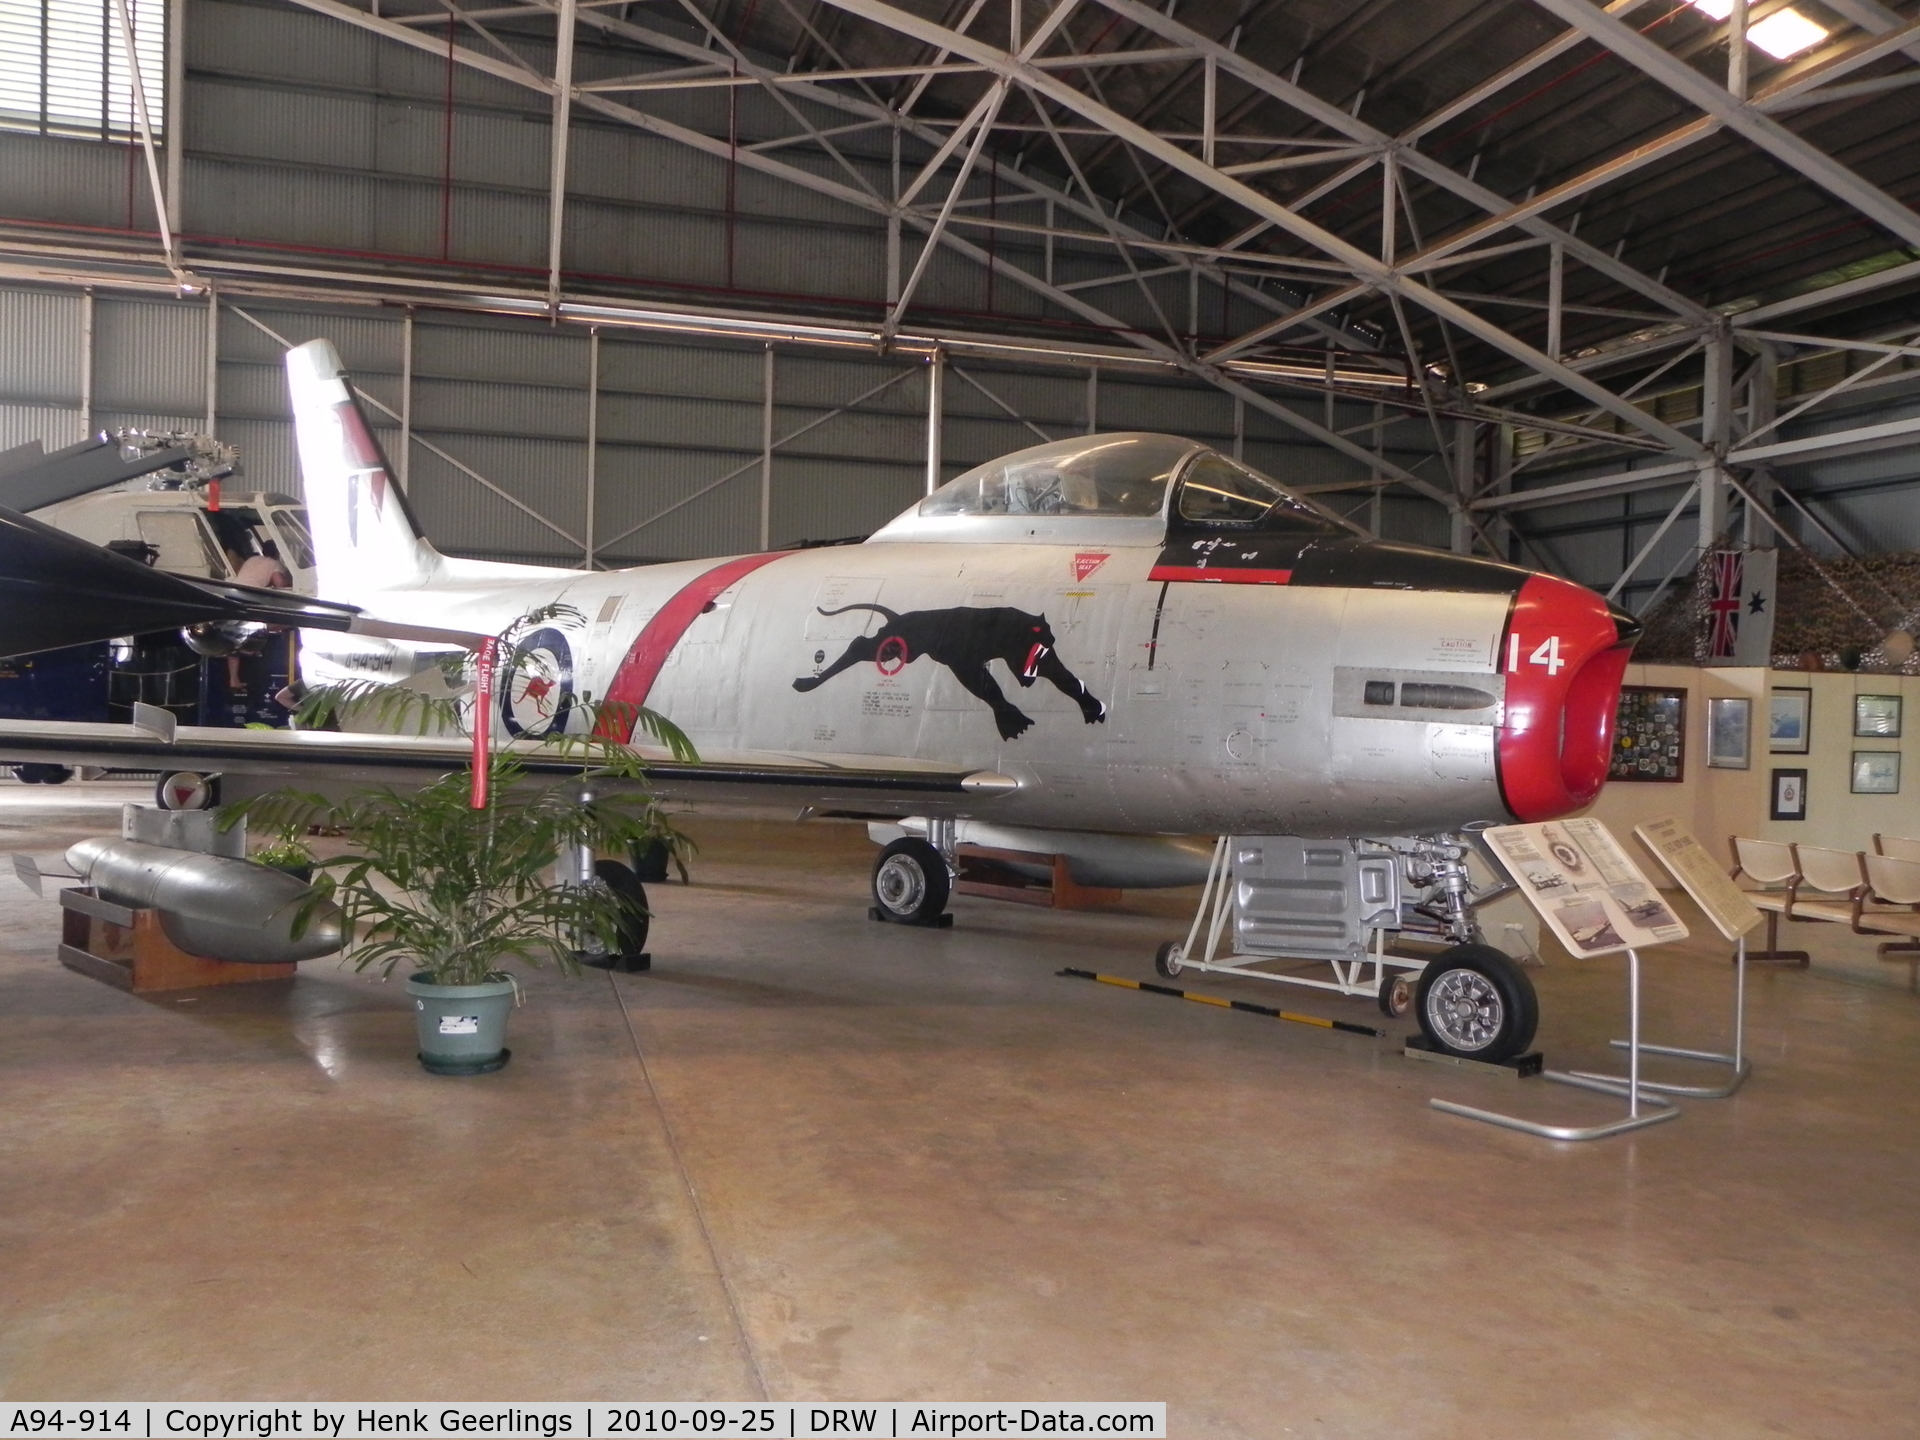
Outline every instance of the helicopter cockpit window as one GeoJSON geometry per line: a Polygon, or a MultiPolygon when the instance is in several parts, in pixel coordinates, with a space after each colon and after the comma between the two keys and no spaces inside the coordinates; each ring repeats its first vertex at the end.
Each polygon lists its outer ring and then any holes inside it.
{"type": "Polygon", "coordinates": [[[301,508],[281,508],[273,511],[274,524],[282,540],[283,558],[299,569],[312,569],[315,564],[312,539],[305,510],[301,508]]]}
{"type": "Polygon", "coordinates": [[[949,482],[920,504],[921,516],[1157,516],[1161,511],[1169,483],[1181,460],[1194,448],[1190,442],[1158,435],[1110,435],[1080,437],[1041,445],[983,465],[949,482]]]}
{"type": "Polygon", "coordinates": [[[1217,453],[1206,452],[1196,456],[1181,479],[1178,500],[1178,514],[1181,519],[1202,524],[1228,525],[1310,533],[1339,533],[1339,527],[1310,509],[1275,483],[1217,453]]]}

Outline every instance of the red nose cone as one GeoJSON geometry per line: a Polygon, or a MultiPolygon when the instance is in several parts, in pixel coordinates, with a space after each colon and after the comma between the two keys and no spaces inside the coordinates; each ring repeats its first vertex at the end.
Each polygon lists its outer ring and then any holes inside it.
{"type": "Polygon", "coordinates": [[[1508,809],[1521,821],[1541,821],[1576,810],[1593,800],[1605,782],[1611,756],[1621,680],[1631,652],[1632,638],[1624,638],[1605,600],[1588,589],[1553,577],[1534,575],[1519,590],[1509,622],[1502,658],[1506,679],[1506,707],[1498,747],[1502,793],[1508,809]]]}

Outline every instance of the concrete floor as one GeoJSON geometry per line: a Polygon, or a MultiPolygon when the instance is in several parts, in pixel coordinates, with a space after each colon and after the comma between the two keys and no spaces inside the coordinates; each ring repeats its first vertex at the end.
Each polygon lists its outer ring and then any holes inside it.
{"type": "MultiPolygon", "coordinates": [[[[1054,977],[1063,964],[1146,978],[1182,897],[1146,897],[1123,913],[1070,916],[963,899],[946,933],[876,926],[865,918],[868,847],[859,826],[702,821],[694,887],[656,887],[652,974],[533,980],[501,1075],[449,1081],[419,1071],[400,989],[314,962],[293,982],[145,999],[118,993],[55,964],[56,906],[0,879],[0,1399],[1164,1399],[1174,1436],[1892,1437],[1914,1435],[1920,1317],[1920,1003],[1909,973],[1833,927],[1794,927],[1822,957],[1814,972],[1759,970],[1749,1024],[1757,1074],[1736,1100],[1688,1103],[1677,1123],[1589,1146],[1550,1144],[1432,1112],[1427,1096],[1598,1118],[1613,1102],[1554,1086],[1453,1076],[1400,1059],[1397,1046],[1054,977]]],[[[1551,1063],[1601,1063],[1624,1009],[1621,963],[1556,960],[1537,973],[1551,1063]]],[[[42,856],[111,826],[133,786],[0,787],[0,842],[42,856]]],[[[1649,1029],[1673,1040],[1719,1041],[1730,975],[1718,945],[1687,945],[1649,960],[1649,1029]]],[[[1370,1004],[1200,976],[1195,987],[1374,1024],[1370,1004]]]]}

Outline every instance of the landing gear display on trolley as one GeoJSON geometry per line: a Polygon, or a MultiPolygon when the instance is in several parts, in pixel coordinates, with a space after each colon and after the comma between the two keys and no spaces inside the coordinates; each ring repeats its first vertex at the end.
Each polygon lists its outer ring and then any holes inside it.
{"type": "Polygon", "coordinates": [[[1428,1046],[1445,1055],[1497,1064],[1524,1053],[1538,1028],[1538,1003],[1531,980],[1512,957],[1485,942],[1475,911],[1514,890],[1488,865],[1477,878],[1470,863],[1476,842],[1467,835],[1324,840],[1290,836],[1226,836],[1219,838],[1194,920],[1184,941],[1168,941],[1155,954],[1156,970],[1171,978],[1190,968],[1373,998],[1390,1018],[1413,1012],[1428,1046]],[[1389,943],[1410,942],[1445,946],[1429,959],[1388,952],[1389,943]],[[1273,967],[1317,960],[1330,966],[1331,978],[1294,973],[1273,967]]]}

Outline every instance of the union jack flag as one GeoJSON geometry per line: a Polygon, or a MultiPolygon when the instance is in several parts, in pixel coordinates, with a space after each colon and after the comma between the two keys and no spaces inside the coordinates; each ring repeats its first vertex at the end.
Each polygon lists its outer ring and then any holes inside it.
{"type": "Polygon", "coordinates": [[[1710,621],[1708,659],[1731,659],[1735,655],[1742,608],[1744,557],[1741,551],[1720,551],[1713,554],[1713,596],[1708,605],[1710,621]]]}

